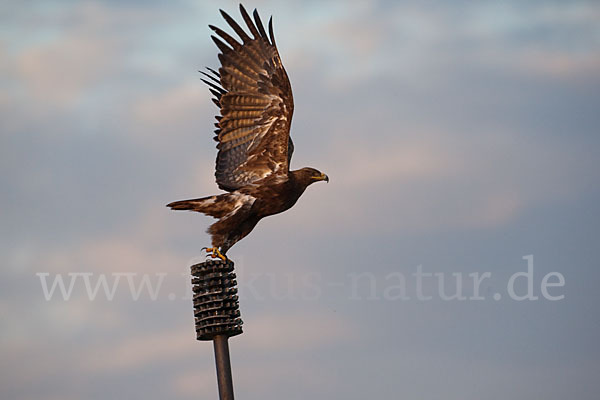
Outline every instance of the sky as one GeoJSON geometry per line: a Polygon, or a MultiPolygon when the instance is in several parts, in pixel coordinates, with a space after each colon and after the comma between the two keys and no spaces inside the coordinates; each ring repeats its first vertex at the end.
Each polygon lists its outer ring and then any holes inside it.
{"type": "MultiPolygon", "coordinates": [[[[600,143],[600,5],[593,1],[260,1],[245,4],[247,9],[258,8],[265,21],[272,14],[278,48],[292,84],[295,107],[291,133],[296,147],[291,168],[315,167],[329,175],[330,183],[313,184],[291,210],[266,220],[227,253],[236,264],[244,333],[229,340],[235,388],[238,399],[507,399],[596,399],[599,392],[600,316],[597,305],[600,280],[600,196],[598,154],[600,143]]],[[[215,108],[197,70],[219,65],[208,24],[226,27],[217,9],[222,8],[240,21],[236,1],[1,1],[0,22],[0,397],[4,399],[217,399],[212,345],[195,340],[188,267],[203,260],[201,249],[211,241],[205,231],[212,219],[199,214],[169,211],[165,203],[219,193],[214,180],[215,144],[212,140],[215,108]]]]}

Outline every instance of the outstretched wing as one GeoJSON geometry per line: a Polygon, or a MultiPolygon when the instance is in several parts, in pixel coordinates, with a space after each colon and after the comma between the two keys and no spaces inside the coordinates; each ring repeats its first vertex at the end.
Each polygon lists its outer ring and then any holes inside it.
{"type": "Polygon", "coordinates": [[[217,117],[216,136],[218,152],[215,175],[218,186],[223,190],[232,191],[273,174],[287,174],[293,148],[289,133],[293,109],[293,100],[291,86],[275,44],[271,18],[269,22],[269,36],[265,31],[257,11],[253,10],[254,22],[240,3],[240,11],[252,37],[247,34],[228,14],[221,10],[221,14],[241,39],[242,44],[222,30],[214,26],[209,26],[218,36],[211,36],[221,52],[219,58],[221,65],[218,72],[209,68],[209,73],[202,73],[210,79],[202,81],[209,85],[214,96],[213,100],[220,109],[221,115],[217,117]]]}

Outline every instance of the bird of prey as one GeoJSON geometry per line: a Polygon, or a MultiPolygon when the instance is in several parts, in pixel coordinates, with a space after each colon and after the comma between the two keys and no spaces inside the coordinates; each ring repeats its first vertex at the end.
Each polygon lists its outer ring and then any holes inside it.
{"type": "Polygon", "coordinates": [[[208,68],[202,81],[207,84],[220,113],[217,119],[214,139],[218,142],[215,176],[218,187],[227,193],[189,200],[177,201],[166,205],[172,209],[196,211],[219,219],[206,230],[211,235],[212,247],[206,249],[209,256],[225,260],[227,251],[237,242],[249,234],[262,218],[285,211],[292,207],[310,184],[320,181],[329,181],[328,176],[314,168],[307,167],[297,170],[290,170],[290,163],[294,146],[289,133],[294,106],[291,86],[276,46],[271,18],[268,25],[269,31],[268,36],[255,8],[252,18],[240,3],[240,12],[248,30],[249,34],[224,11],[220,10],[223,17],[239,37],[238,41],[220,28],[209,25],[216,35],[210,36],[220,51],[218,55],[221,65],[218,71],[208,68]]]}

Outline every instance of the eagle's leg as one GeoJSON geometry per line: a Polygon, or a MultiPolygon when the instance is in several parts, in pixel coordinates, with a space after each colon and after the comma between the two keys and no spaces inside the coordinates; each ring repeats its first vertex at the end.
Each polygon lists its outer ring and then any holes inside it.
{"type": "Polygon", "coordinates": [[[218,247],[211,247],[209,248],[203,248],[203,250],[206,250],[207,254],[207,256],[214,258],[219,258],[224,261],[228,260],[227,259],[226,256],[225,256],[219,251],[218,247]]]}

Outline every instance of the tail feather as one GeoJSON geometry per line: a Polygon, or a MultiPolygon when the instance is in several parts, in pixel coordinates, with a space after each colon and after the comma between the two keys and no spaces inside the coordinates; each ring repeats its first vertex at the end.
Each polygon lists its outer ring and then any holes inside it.
{"type": "Polygon", "coordinates": [[[232,208],[223,196],[227,196],[227,194],[224,195],[212,196],[196,199],[185,200],[173,202],[166,206],[174,210],[189,210],[203,213],[216,218],[220,218],[230,212],[232,208]]]}
{"type": "Polygon", "coordinates": [[[192,200],[185,200],[181,201],[178,201],[167,204],[167,208],[168,207],[174,210],[192,210],[194,207],[194,201],[192,200]]]}

